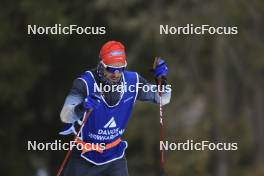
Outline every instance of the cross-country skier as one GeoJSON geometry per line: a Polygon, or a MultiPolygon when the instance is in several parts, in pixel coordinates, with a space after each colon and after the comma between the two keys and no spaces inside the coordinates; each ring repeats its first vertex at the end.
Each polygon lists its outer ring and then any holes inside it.
{"type": "MultiPolygon", "coordinates": [[[[74,149],[64,171],[64,176],[128,176],[127,162],[125,156],[125,150],[128,146],[127,142],[121,139],[126,127],[136,100],[160,104],[160,98],[156,88],[153,90],[154,85],[149,83],[142,77],[138,73],[134,72],[126,71],[127,62],[126,57],[125,48],[122,43],[115,41],[109,41],[102,46],[99,56],[100,60],[98,64],[97,68],[85,72],[81,76],[74,80],[73,85],[66,99],[60,115],[62,122],[72,124],[81,120],[87,110],[92,110],[81,131],[81,134],[76,141],[77,144],[82,144],[87,147],[81,151],[74,149]],[[101,144],[94,147],[89,144],[101,144]]],[[[166,78],[168,73],[168,69],[163,59],[159,59],[153,72],[154,78],[162,78],[162,84],[166,84],[166,78]]],[[[165,90],[162,94],[162,105],[170,103],[171,92],[165,90]]],[[[61,134],[68,134],[71,130],[75,131],[73,126],[61,134]]]]}

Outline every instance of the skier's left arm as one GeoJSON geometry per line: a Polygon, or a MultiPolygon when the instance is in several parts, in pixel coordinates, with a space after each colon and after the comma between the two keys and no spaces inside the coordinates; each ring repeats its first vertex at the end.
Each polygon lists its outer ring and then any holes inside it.
{"type": "MultiPolygon", "coordinates": [[[[160,102],[160,98],[159,93],[157,89],[157,86],[153,84],[151,84],[147,81],[141,76],[139,74],[139,86],[138,91],[137,100],[154,103],[159,104],[160,102]]],[[[171,96],[171,88],[169,84],[167,84],[167,80],[168,68],[165,62],[161,59],[160,60],[153,72],[155,78],[161,78],[161,84],[163,87],[164,88],[161,94],[161,104],[164,105],[168,104],[170,102],[171,96]]]]}

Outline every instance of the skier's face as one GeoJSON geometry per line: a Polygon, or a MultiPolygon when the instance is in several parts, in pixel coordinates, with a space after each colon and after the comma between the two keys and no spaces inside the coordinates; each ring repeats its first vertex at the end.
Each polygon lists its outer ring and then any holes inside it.
{"type": "Polygon", "coordinates": [[[119,63],[110,64],[112,65],[107,65],[107,67],[105,67],[105,69],[104,73],[106,78],[112,82],[118,82],[120,79],[125,68],[125,65],[123,63],[117,62],[119,63]]]}

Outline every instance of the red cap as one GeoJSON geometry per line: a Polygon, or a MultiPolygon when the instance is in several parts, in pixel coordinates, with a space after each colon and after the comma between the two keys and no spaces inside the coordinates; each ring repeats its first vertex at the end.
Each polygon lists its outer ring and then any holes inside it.
{"type": "Polygon", "coordinates": [[[126,59],[125,48],[123,44],[119,42],[115,41],[109,41],[103,45],[100,51],[99,57],[100,57],[104,64],[108,65],[111,64],[120,62],[126,64],[126,59]]]}

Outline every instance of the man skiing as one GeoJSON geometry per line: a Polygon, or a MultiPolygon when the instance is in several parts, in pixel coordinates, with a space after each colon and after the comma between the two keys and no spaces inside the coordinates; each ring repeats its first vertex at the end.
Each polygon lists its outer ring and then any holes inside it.
{"type": "MultiPolygon", "coordinates": [[[[64,171],[64,176],[128,176],[127,162],[125,156],[125,150],[128,146],[127,142],[121,139],[126,127],[134,105],[137,100],[159,104],[160,100],[159,93],[151,88],[152,84],[149,83],[142,77],[138,73],[125,70],[127,65],[125,49],[122,43],[115,41],[109,41],[102,46],[99,56],[100,60],[96,68],[85,72],[78,78],[74,80],[73,85],[66,99],[60,115],[62,122],[72,124],[80,122],[87,110],[90,110],[89,117],[81,129],[81,133],[75,142],[87,146],[86,144],[106,144],[98,148],[93,147],[80,151],[75,148],[64,171]],[[104,89],[99,89],[107,86],[121,86],[121,89],[109,89],[112,91],[107,91],[104,89]],[[142,89],[143,85],[149,87],[149,89],[142,89]],[[129,89],[124,89],[125,85],[129,89]]],[[[166,78],[168,73],[168,69],[164,60],[158,59],[156,66],[153,72],[155,78],[162,78],[162,84],[166,84],[166,78]]],[[[170,103],[171,91],[162,92],[161,104],[164,105],[170,103]]],[[[61,134],[69,134],[72,130],[74,133],[74,125],[61,134]]]]}

